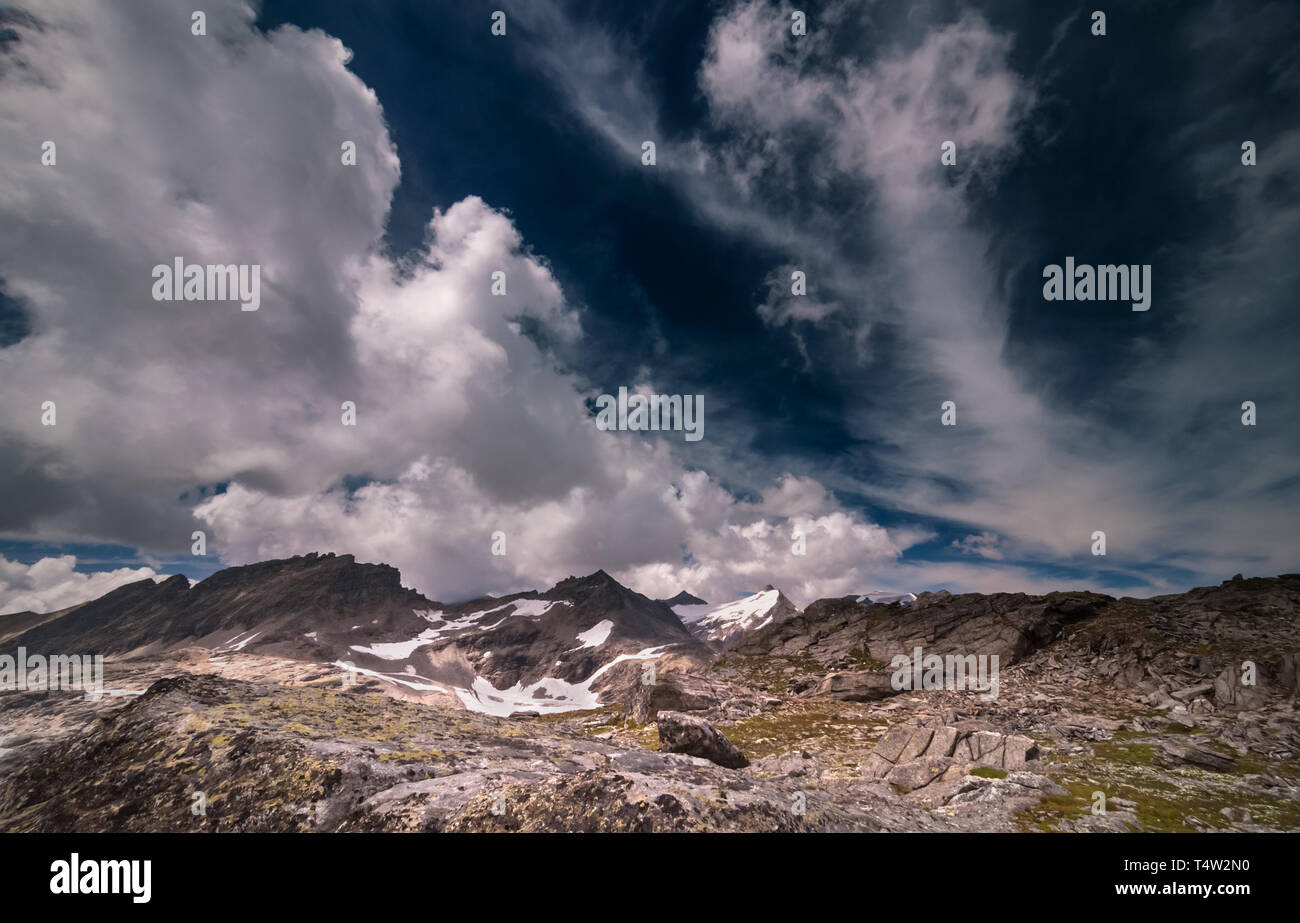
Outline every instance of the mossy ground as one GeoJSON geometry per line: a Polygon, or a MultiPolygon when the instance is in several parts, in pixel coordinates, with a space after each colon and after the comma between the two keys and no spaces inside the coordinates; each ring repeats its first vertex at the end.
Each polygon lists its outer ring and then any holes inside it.
{"type": "MultiPolygon", "coordinates": [[[[719,726],[719,730],[752,760],[793,751],[869,751],[886,727],[886,722],[871,715],[866,708],[856,703],[844,703],[827,700],[816,700],[808,702],[790,702],[775,710],[719,726]]],[[[846,759],[839,761],[844,765],[857,762],[846,755],[846,759]]]]}
{"type": "Polygon", "coordinates": [[[788,656],[784,655],[773,655],[758,657],[727,654],[713,668],[721,674],[734,673],[741,683],[755,689],[782,697],[790,693],[794,681],[809,677],[820,677],[827,669],[811,655],[788,656]]]}
{"type": "MultiPolygon", "coordinates": [[[[1225,807],[1246,808],[1254,823],[1277,829],[1292,829],[1300,826],[1300,800],[1268,796],[1246,782],[1266,772],[1282,778],[1300,778],[1300,758],[1272,762],[1255,755],[1239,758],[1233,772],[1218,773],[1191,766],[1167,766],[1160,757],[1157,739],[1139,732],[1121,731],[1111,740],[1094,743],[1089,754],[1051,759],[1048,775],[1068,792],[1063,795],[1049,796],[1017,816],[1017,824],[1024,830],[1055,831],[1063,818],[1084,816],[1092,811],[1096,792],[1102,792],[1110,804],[1116,799],[1132,802],[1139,830],[1151,832],[1190,832],[1233,829],[1234,825],[1222,812],[1225,807]]],[[[1214,741],[1193,739],[1187,742],[1236,757],[1236,753],[1214,741]]],[[[1187,732],[1179,725],[1180,737],[1187,732]]]]}

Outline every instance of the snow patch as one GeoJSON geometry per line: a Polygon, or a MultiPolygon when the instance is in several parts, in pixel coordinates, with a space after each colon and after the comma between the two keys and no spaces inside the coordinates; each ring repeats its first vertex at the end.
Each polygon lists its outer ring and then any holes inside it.
{"type": "Polygon", "coordinates": [[[705,618],[714,609],[708,603],[703,604],[691,604],[672,606],[672,610],[685,625],[689,626],[705,618]]]}
{"type": "Polygon", "coordinates": [[[583,643],[578,647],[571,650],[575,650],[598,647],[606,642],[614,626],[613,620],[606,619],[599,622],[590,629],[577,635],[577,640],[583,643]]]}
{"type": "Polygon", "coordinates": [[[760,592],[717,607],[698,620],[698,625],[712,636],[722,636],[738,630],[756,629],[771,622],[770,612],[779,600],[779,591],[774,589],[760,592]]]}
{"type": "Polygon", "coordinates": [[[261,631],[250,631],[237,634],[225,642],[214,648],[213,652],[227,653],[230,652],[240,651],[250,643],[262,633],[261,631]]]}
{"type": "Polygon", "coordinates": [[[553,607],[559,605],[572,605],[569,601],[561,601],[530,599],[519,599],[488,611],[487,615],[500,612],[509,606],[514,605],[513,615],[529,617],[539,617],[545,614],[553,607]]]}
{"type": "Polygon", "coordinates": [[[383,643],[374,643],[368,646],[358,645],[351,645],[350,649],[357,652],[374,656],[387,660],[404,660],[408,658],[419,648],[433,642],[438,636],[438,630],[430,627],[415,638],[406,641],[383,643]]]}
{"type": "Polygon", "coordinates": [[[436,691],[446,693],[451,693],[448,688],[416,673],[408,671],[400,674],[387,673],[365,669],[342,661],[334,661],[330,665],[338,668],[345,672],[353,672],[421,691],[436,691]],[[414,676],[414,680],[405,678],[414,676]]]}
{"type": "Polygon", "coordinates": [[[477,712],[505,717],[516,711],[535,711],[542,714],[591,709],[600,707],[598,695],[590,689],[594,681],[617,664],[630,660],[657,659],[671,644],[643,649],[635,654],[622,654],[596,670],[584,681],[575,683],[552,677],[546,677],[528,686],[518,683],[506,690],[497,689],[485,677],[476,677],[470,689],[458,687],[455,691],[467,709],[477,712]],[[534,695],[539,692],[545,693],[540,698],[534,695]]]}

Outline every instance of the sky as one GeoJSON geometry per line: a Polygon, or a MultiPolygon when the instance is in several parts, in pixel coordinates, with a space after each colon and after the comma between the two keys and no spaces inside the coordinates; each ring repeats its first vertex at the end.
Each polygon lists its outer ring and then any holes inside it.
{"type": "Polygon", "coordinates": [[[1092,8],[1061,2],[642,2],[204,2],[204,34],[194,35],[193,4],[17,0],[0,10],[0,612],[60,609],[137,579],[179,572],[198,580],[225,566],[322,550],[399,567],[404,583],[442,602],[540,587],[601,568],[652,598],[686,591],[719,603],[773,583],[799,604],[852,592],[1093,590],[1140,597],[1299,569],[1300,327],[1300,7],[1290,2],[1143,2],[1108,8],[1102,35],[1092,8]],[[597,429],[597,398],[620,391],[703,396],[703,437],[597,429]],[[154,266],[187,263],[260,266],[260,305],[154,299],[154,266]],[[1046,300],[1044,269],[1074,263],[1151,266],[1150,303],[1046,300]]]}

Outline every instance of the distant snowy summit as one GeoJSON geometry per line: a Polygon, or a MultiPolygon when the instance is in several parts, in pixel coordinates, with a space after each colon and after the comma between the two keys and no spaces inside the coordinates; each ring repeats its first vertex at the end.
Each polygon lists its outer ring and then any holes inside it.
{"type": "Polygon", "coordinates": [[[894,594],[879,592],[872,592],[867,594],[848,595],[843,598],[866,604],[889,604],[898,603],[904,606],[909,606],[917,599],[917,595],[912,593],[894,594]]]}
{"type": "Polygon", "coordinates": [[[801,611],[778,590],[769,585],[758,592],[719,606],[712,606],[684,591],[666,602],[693,636],[715,647],[728,647],[746,632],[754,631],[797,615],[801,611]]]}

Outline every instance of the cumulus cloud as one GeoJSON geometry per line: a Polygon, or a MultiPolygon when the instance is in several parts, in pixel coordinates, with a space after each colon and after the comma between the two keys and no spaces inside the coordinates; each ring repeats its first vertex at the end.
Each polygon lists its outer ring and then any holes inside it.
{"type": "Polygon", "coordinates": [[[37,612],[51,612],[90,600],[127,584],[145,579],[158,579],[159,575],[150,567],[125,568],[87,573],[76,571],[77,559],[73,554],[55,557],[45,557],[30,565],[0,557],[0,614],[28,611],[37,612]]]}
{"type": "Polygon", "coordinates": [[[307,448],[363,373],[350,337],[353,278],[382,228],[398,175],[397,158],[373,94],[345,68],[348,53],[336,39],[291,27],[260,35],[245,5],[228,1],[207,7],[209,36],[190,36],[188,11],[163,2],[122,5],[54,2],[33,7],[31,22],[19,19],[1,64],[0,121],[11,127],[0,136],[0,275],[8,295],[27,305],[34,334],[6,349],[0,368],[7,408],[0,425],[0,474],[6,493],[0,529],[59,541],[98,535],[167,551],[187,550],[194,519],[178,494],[234,478],[276,489],[319,483],[339,461],[307,448]],[[262,308],[245,314],[233,303],[153,302],[151,268],[178,256],[192,263],[255,263],[261,266],[262,308]],[[358,143],[358,167],[342,168],[338,150],[345,139],[358,143]],[[46,138],[57,143],[57,166],[42,166],[38,152],[46,138]],[[54,401],[58,425],[41,426],[40,406],[54,401]]]}
{"type": "Polygon", "coordinates": [[[332,37],[287,26],[262,34],[239,2],[209,3],[207,39],[189,35],[189,17],[163,3],[91,6],[55,1],[23,25],[1,77],[0,118],[23,129],[4,134],[0,275],[34,315],[33,335],[6,349],[0,375],[7,399],[0,456],[6,494],[0,529],[26,538],[114,541],[164,553],[187,550],[194,527],[208,532],[208,548],[230,564],[327,548],[400,567],[408,584],[444,600],[541,584],[603,567],[650,593],[673,595],[685,582],[717,599],[787,574],[792,594],[818,595],[824,580],[846,588],[872,564],[894,561],[908,542],[844,509],[812,478],[787,478],[750,503],[686,464],[667,441],[595,429],[585,402],[594,395],[540,343],[580,344],[582,325],[541,255],[534,254],[505,214],[473,195],[433,214],[422,250],[396,262],[382,254],[383,228],[401,167],[377,98],[347,69],[348,51],[332,37]],[[232,303],[153,302],[150,268],[179,256],[196,263],[256,263],[262,267],[262,308],[243,313],[232,303]],[[58,166],[42,167],[34,154],[46,137],[58,139],[58,166]],[[806,532],[809,555],[803,561],[790,552],[794,530],[806,532]],[[41,426],[39,408],[48,399],[58,406],[57,426],[41,426]],[[357,143],[357,167],[340,164],[340,144],[357,143]],[[357,425],[343,426],[340,408],[351,401],[357,425]],[[491,292],[495,271],[505,272],[506,295],[491,292]],[[497,531],[505,533],[506,555],[490,554],[497,531]]]}

